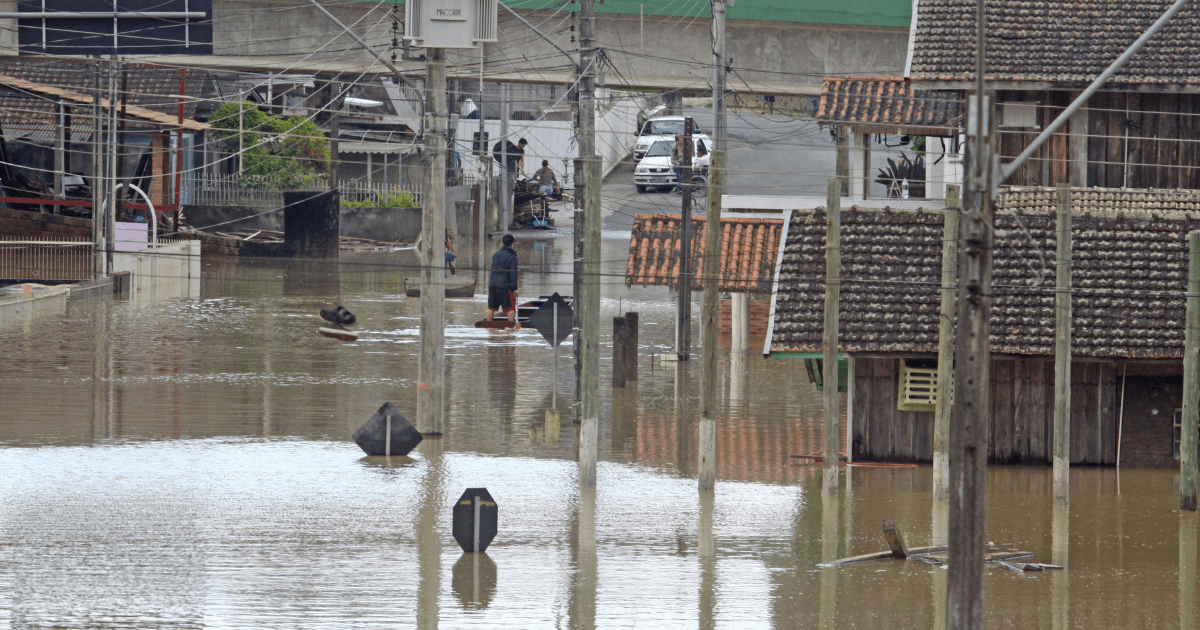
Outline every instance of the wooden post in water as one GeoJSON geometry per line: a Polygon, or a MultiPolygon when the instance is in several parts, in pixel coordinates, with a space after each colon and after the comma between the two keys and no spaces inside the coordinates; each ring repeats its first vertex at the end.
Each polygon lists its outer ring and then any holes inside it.
{"type": "Polygon", "coordinates": [[[625,338],[626,348],[625,381],[627,384],[632,381],[636,382],[638,379],[638,345],[639,341],[638,330],[638,325],[639,317],[637,312],[625,312],[626,328],[626,334],[625,338]]]}
{"type": "Polygon", "coordinates": [[[1054,434],[1053,447],[1053,500],[1056,505],[1069,505],[1070,432],[1072,363],[1071,330],[1072,311],[1071,288],[1071,240],[1070,185],[1059,184],[1057,190],[1057,238],[1055,320],[1054,434]]]}
{"type": "MultiPolygon", "coordinates": [[[[944,227],[938,357],[938,395],[935,413],[933,467],[933,497],[935,501],[949,501],[949,442],[952,401],[951,395],[953,378],[955,297],[957,286],[959,207],[959,189],[957,185],[947,185],[944,227]]],[[[944,536],[944,532],[935,532],[935,536],[944,536]]]]}
{"type": "Polygon", "coordinates": [[[838,364],[838,338],[841,264],[840,253],[840,200],[842,192],[841,181],[837,178],[830,178],[828,182],[827,207],[826,266],[822,377],[824,400],[824,455],[825,463],[823,493],[834,494],[838,491],[839,439],[838,427],[840,414],[838,394],[839,385],[838,364]]]}
{"type": "Polygon", "coordinates": [[[1197,405],[1200,401],[1200,355],[1200,258],[1200,231],[1193,231],[1188,234],[1189,248],[1189,272],[1187,286],[1184,356],[1184,383],[1180,449],[1180,510],[1196,511],[1197,463],[1197,426],[1200,415],[1197,405]]]}
{"type": "Polygon", "coordinates": [[[619,316],[613,318],[612,346],[613,350],[612,375],[612,388],[624,388],[626,383],[626,364],[629,359],[627,352],[627,343],[629,332],[626,318],[619,316]]]}

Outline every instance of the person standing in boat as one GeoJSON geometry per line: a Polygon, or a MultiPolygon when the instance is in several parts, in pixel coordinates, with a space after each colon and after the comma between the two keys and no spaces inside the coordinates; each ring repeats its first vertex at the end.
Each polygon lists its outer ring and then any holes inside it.
{"type": "Polygon", "coordinates": [[[514,330],[521,329],[520,324],[517,319],[516,299],[519,294],[518,285],[518,259],[516,251],[512,246],[515,240],[512,234],[504,234],[502,241],[503,246],[493,254],[489,283],[487,313],[486,317],[487,321],[493,321],[495,312],[499,310],[503,312],[507,311],[514,330]]]}

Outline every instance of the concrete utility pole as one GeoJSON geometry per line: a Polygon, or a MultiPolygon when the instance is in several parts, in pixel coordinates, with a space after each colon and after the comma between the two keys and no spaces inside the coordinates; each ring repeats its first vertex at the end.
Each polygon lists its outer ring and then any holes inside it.
{"type": "Polygon", "coordinates": [[[1071,297],[1072,269],[1071,249],[1072,243],[1070,204],[1070,187],[1066,184],[1059,184],[1057,188],[1057,253],[1055,307],[1055,342],[1053,472],[1053,501],[1055,505],[1069,505],[1069,483],[1071,412],[1072,353],[1071,342],[1072,301],[1071,297]]]}
{"type": "Polygon", "coordinates": [[[596,486],[596,457],[599,416],[599,372],[600,232],[601,211],[600,202],[602,166],[595,154],[595,72],[594,63],[596,52],[594,0],[580,0],[580,82],[579,149],[585,172],[584,219],[584,261],[582,266],[580,334],[576,339],[581,347],[581,403],[580,484],[584,486],[596,486]]]}
{"type": "Polygon", "coordinates": [[[720,272],[721,199],[723,191],[727,126],[725,102],[725,78],[727,62],[725,56],[725,18],[726,0],[712,0],[712,14],[714,69],[714,149],[710,155],[709,193],[707,197],[704,292],[701,327],[701,334],[703,350],[701,403],[702,411],[699,429],[699,491],[713,491],[716,475],[716,440],[715,417],[717,322],[718,314],[718,280],[720,272]]]}
{"type": "Polygon", "coordinates": [[[838,342],[841,264],[840,237],[841,218],[840,214],[841,182],[835,177],[828,180],[827,207],[826,262],[822,373],[824,421],[824,456],[823,491],[825,495],[835,496],[838,490],[839,442],[838,426],[840,417],[840,409],[838,392],[840,383],[838,359],[838,342]]]}
{"type": "Polygon", "coordinates": [[[445,237],[445,189],[446,175],[445,162],[447,117],[445,48],[428,48],[427,52],[426,127],[423,162],[427,170],[428,182],[422,207],[421,246],[419,252],[421,267],[421,287],[420,346],[417,400],[417,428],[422,434],[439,435],[444,434],[444,298],[445,290],[444,267],[445,237]]]}
{"type": "Polygon", "coordinates": [[[1188,234],[1189,248],[1189,272],[1187,284],[1184,353],[1184,384],[1180,447],[1180,509],[1184,511],[1197,511],[1197,446],[1198,434],[1197,425],[1200,420],[1197,404],[1200,400],[1200,343],[1200,231],[1193,231],[1188,234]]]}
{"type": "Polygon", "coordinates": [[[986,519],[986,479],[990,406],[990,318],[992,302],[992,265],[994,222],[992,202],[997,166],[993,131],[992,96],[984,92],[985,0],[977,0],[977,21],[976,90],[968,98],[967,181],[963,203],[967,211],[960,221],[959,282],[955,350],[955,394],[950,437],[950,481],[949,564],[947,593],[946,626],[948,630],[974,630],[984,628],[984,559],[986,519]]]}
{"type": "Polygon", "coordinates": [[[679,183],[682,188],[680,258],[680,274],[677,284],[677,292],[676,335],[675,339],[677,360],[682,361],[690,360],[691,332],[691,308],[692,246],[691,242],[692,224],[691,218],[692,194],[692,170],[691,163],[692,157],[693,135],[695,129],[694,120],[688,116],[685,120],[681,151],[683,163],[682,179],[679,183]]]}
{"type": "MultiPolygon", "coordinates": [[[[957,278],[959,223],[959,187],[951,184],[947,189],[944,225],[938,357],[938,395],[935,413],[933,467],[933,498],[935,502],[949,501],[949,440],[951,419],[954,345],[954,320],[957,278]]],[[[935,532],[936,537],[946,532],[935,532]]]]}
{"type": "MultiPolygon", "coordinates": [[[[342,84],[334,82],[329,84],[331,102],[329,108],[330,136],[329,140],[330,162],[329,189],[334,190],[339,188],[340,153],[339,144],[339,136],[340,132],[339,121],[342,108],[342,84]]],[[[243,116],[240,110],[244,109],[245,102],[239,104],[239,117],[243,116]]],[[[238,134],[240,139],[242,134],[238,134]]]]}
{"type": "Polygon", "coordinates": [[[514,181],[513,176],[508,169],[508,161],[509,157],[508,146],[511,141],[509,137],[509,121],[512,115],[511,102],[511,85],[503,82],[500,86],[501,92],[500,140],[501,146],[501,189],[499,193],[500,208],[501,212],[499,231],[503,233],[508,231],[511,225],[514,181]]]}

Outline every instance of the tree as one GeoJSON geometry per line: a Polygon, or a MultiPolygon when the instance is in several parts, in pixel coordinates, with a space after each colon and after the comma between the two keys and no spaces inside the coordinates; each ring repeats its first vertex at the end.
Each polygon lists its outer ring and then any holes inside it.
{"type": "Polygon", "coordinates": [[[320,176],[329,173],[329,152],[325,136],[309,118],[297,115],[284,118],[270,115],[248,102],[231,102],[225,104],[209,117],[213,135],[218,139],[228,141],[237,145],[241,136],[243,174],[246,182],[273,184],[282,188],[297,188],[309,185],[320,176]]]}

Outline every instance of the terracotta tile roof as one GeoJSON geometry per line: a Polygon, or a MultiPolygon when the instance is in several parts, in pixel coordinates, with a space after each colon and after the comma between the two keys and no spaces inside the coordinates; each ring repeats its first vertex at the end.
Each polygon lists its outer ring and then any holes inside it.
{"type": "Polygon", "coordinates": [[[825,78],[817,116],[819,122],[827,124],[850,124],[899,128],[927,127],[955,129],[962,127],[962,96],[956,93],[947,91],[913,90],[910,83],[902,78],[825,78]]]}
{"type": "MultiPolygon", "coordinates": [[[[784,219],[723,217],[721,244],[722,257],[721,274],[718,283],[720,291],[743,292],[770,291],[784,219]]],[[[676,286],[679,275],[681,242],[680,215],[636,215],[632,230],[626,284],[676,286]]],[[[702,274],[706,219],[693,217],[691,244],[692,266],[698,277],[702,274]]],[[[695,281],[694,289],[701,289],[701,282],[695,281]]]]}
{"type": "MultiPolygon", "coordinates": [[[[1073,192],[1074,353],[1081,357],[1181,358],[1188,254],[1187,232],[1200,228],[1200,191],[1114,191],[1081,189],[1073,192]]],[[[842,211],[843,268],[840,345],[845,352],[937,352],[943,212],[854,209],[842,211]]],[[[1054,190],[1022,188],[1003,191],[998,202],[997,228],[1011,234],[995,241],[992,349],[1000,353],[1052,356],[1054,351],[1054,295],[1055,217],[1050,203],[1054,190]]],[[[793,213],[779,275],[771,351],[821,351],[823,320],[825,212],[821,209],[793,213]]]]}
{"type": "MultiPolygon", "coordinates": [[[[1035,0],[1027,1],[1005,0],[987,3],[987,79],[1005,81],[1049,81],[1081,87],[1096,77],[1167,10],[1171,3],[1165,0],[1035,0]]],[[[922,0],[918,5],[912,62],[912,78],[966,80],[972,77],[975,63],[975,0],[922,0]]],[[[1200,54],[1200,5],[1189,3],[1120,70],[1109,83],[1163,84],[1200,84],[1200,67],[1193,62],[1200,54]]]]}
{"type": "MultiPolygon", "coordinates": [[[[81,104],[90,104],[94,102],[94,97],[77,91],[33,82],[0,74],[0,84],[12,88],[20,92],[41,94],[55,99],[59,98],[81,104]]],[[[160,125],[174,127],[180,127],[191,130],[206,130],[210,125],[185,118],[182,123],[178,123],[178,113],[175,116],[135,105],[126,104],[125,111],[127,115],[160,125]]],[[[101,107],[109,107],[109,98],[100,98],[101,107]]]]}

